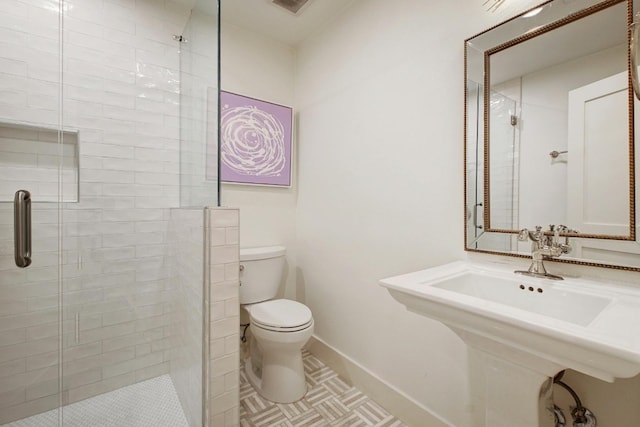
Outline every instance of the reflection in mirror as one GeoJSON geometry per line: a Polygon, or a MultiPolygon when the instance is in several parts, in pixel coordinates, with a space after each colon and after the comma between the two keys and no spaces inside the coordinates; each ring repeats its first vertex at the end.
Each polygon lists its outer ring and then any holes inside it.
{"type": "Polygon", "coordinates": [[[486,197],[486,228],[514,230],[521,224],[568,224],[583,234],[627,237],[631,235],[629,161],[630,128],[628,121],[629,95],[627,73],[627,12],[626,3],[620,2],[549,31],[524,36],[524,41],[516,40],[488,51],[485,77],[488,84],[488,132],[485,136],[489,165],[485,172],[489,185],[486,197]],[[601,33],[593,28],[619,29],[601,33]],[[608,188],[628,189],[611,193],[608,188]]]}
{"type": "Polygon", "coordinates": [[[633,122],[634,105],[629,83],[627,30],[635,2],[623,0],[570,2],[554,0],[465,41],[466,87],[466,132],[465,136],[466,196],[466,249],[476,251],[529,255],[528,244],[518,243],[516,236],[517,230],[537,225],[564,224],[577,232],[571,233],[574,250],[564,259],[574,262],[640,268],[640,248],[635,239],[635,187],[633,122]]]}

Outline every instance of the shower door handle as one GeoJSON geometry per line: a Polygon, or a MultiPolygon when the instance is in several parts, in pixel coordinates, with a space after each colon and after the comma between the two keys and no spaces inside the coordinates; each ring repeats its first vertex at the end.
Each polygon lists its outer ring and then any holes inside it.
{"type": "Polygon", "coordinates": [[[14,202],[14,240],[15,262],[18,267],[23,268],[28,267],[31,263],[31,196],[29,191],[23,190],[19,190],[15,193],[14,202]]]}
{"type": "Polygon", "coordinates": [[[484,227],[483,226],[478,224],[478,208],[483,206],[483,203],[478,203],[474,205],[473,216],[473,224],[476,229],[481,229],[484,227]]]}

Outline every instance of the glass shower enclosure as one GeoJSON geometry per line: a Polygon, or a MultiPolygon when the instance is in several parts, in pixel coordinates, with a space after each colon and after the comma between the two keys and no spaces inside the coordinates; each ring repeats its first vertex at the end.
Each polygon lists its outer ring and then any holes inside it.
{"type": "Polygon", "coordinates": [[[2,0],[0,10],[0,426],[113,426],[206,425],[203,334],[206,312],[204,306],[204,209],[218,204],[217,155],[218,31],[218,1],[2,0]]]}
{"type": "MultiPolygon", "coordinates": [[[[495,172],[490,183],[491,229],[516,229],[518,225],[519,144],[517,107],[517,102],[501,93],[491,91],[489,101],[490,127],[492,136],[491,143],[490,169],[495,172]]],[[[475,125],[466,127],[466,145],[467,155],[465,196],[468,209],[466,213],[466,248],[476,249],[480,240],[483,246],[491,250],[506,250],[517,245],[516,235],[506,233],[485,233],[485,215],[487,215],[485,203],[485,160],[484,88],[483,84],[468,80],[466,91],[466,121],[475,125]]]]}

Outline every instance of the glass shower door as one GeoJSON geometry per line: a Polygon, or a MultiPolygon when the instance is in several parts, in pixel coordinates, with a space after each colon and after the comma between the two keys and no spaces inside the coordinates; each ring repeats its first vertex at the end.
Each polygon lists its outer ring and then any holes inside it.
{"type": "MultiPolygon", "coordinates": [[[[25,253],[29,250],[28,237],[14,232],[14,226],[28,233],[29,224],[23,223],[27,219],[24,210],[18,213],[20,217],[16,225],[13,203],[6,200],[7,194],[3,194],[3,201],[0,205],[0,402],[0,425],[59,407],[60,397],[59,333],[60,325],[58,246],[59,216],[56,202],[42,202],[35,185],[15,182],[17,191],[23,188],[31,189],[31,234],[30,265],[24,268],[17,266],[16,261],[22,265],[25,253]],[[16,253],[15,239],[22,240],[21,246],[16,253]]],[[[53,411],[41,418],[44,426],[58,425],[58,411],[53,411]]],[[[0,144],[7,137],[7,130],[0,130],[0,144]]],[[[5,173],[3,187],[8,185],[5,173]]],[[[21,209],[30,209],[24,205],[21,209]]]]}
{"type": "Polygon", "coordinates": [[[517,166],[518,162],[518,152],[516,131],[518,118],[516,114],[517,105],[516,101],[498,92],[492,91],[490,101],[490,116],[491,148],[490,167],[492,178],[490,184],[491,227],[495,229],[513,229],[517,228],[518,176],[517,166]]]}
{"type": "Polygon", "coordinates": [[[180,50],[180,164],[179,172],[180,208],[171,209],[169,243],[171,255],[170,275],[174,290],[172,304],[176,319],[171,328],[177,350],[172,361],[172,378],[190,427],[211,425],[209,400],[211,392],[209,381],[209,359],[208,324],[200,319],[210,319],[207,284],[205,271],[208,267],[208,261],[202,251],[207,241],[206,207],[218,206],[219,194],[217,141],[219,42],[219,5],[217,1],[197,0],[179,38],[180,50]]]}
{"type": "Polygon", "coordinates": [[[467,208],[466,217],[466,233],[467,247],[472,248],[477,248],[477,239],[482,235],[483,223],[483,196],[480,191],[483,186],[483,178],[482,145],[480,142],[483,136],[481,133],[482,116],[480,113],[480,107],[482,104],[482,97],[483,93],[482,86],[478,83],[468,80],[466,91],[467,96],[466,103],[466,107],[467,123],[474,123],[475,127],[467,125],[466,135],[467,153],[467,163],[465,164],[467,181],[466,186],[466,204],[467,208]]]}
{"type": "Polygon", "coordinates": [[[61,325],[60,296],[60,202],[64,152],[70,150],[63,142],[65,135],[61,130],[60,95],[61,91],[59,6],[56,2],[3,0],[0,6],[0,135],[0,426],[41,413],[38,426],[55,426],[59,423],[61,394],[60,337],[61,325]]]}
{"type": "Polygon", "coordinates": [[[180,206],[184,208],[191,207],[217,206],[219,202],[218,155],[218,112],[219,62],[218,37],[219,7],[218,2],[207,0],[197,0],[181,36],[180,49],[180,206]]]}

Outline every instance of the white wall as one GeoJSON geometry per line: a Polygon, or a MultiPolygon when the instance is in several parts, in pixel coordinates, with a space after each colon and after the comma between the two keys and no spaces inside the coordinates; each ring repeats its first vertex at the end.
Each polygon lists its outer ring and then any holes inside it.
{"type": "MultiPolygon", "coordinates": [[[[228,91],[287,106],[294,106],[294,49],[291,47],[225,21],[221,25],[221,89],[228,91]]],[[[293,160],[294,170],[291,188],[282,188],[223,184],[221,192],[222,205],[240,208],[241,240],[241,247],[283,245],[287,248],[287,273],[282,291],[287,297],[295,298],[295,268],[296,264],[295,237],[295,211],[297,196],[297,182],[295,172],[296,161],[293,160]]],[[[296,137],[294,133],[294,157],[296,152],[296,137]]]]}
{"type": "Polygon", "coordinates": [[[299,152],[298,253],[298,285],[314,315],[318,336],[455,426],[468,424],[467,358],[464,343],[442,325],[409,312],[378,286],[379,278],[432,266],[463,257],[463,151],[463,40],[501,19],[482,10],[481,2],[460,2],[405,0],[394,2],[369,0],[357,2],[319,35],[303,43],[299,51],[296,84],[300,140],[299,152]]]}
{"type": "MultiPolygon", "coordinates": [[[[463,40],[538,3],[534,1],[508,2],[496,13],[485,12],[480,1],[363,0],[355,3],[319,34],[303,43],[298,52],[296,80],[296,106],[299,112],[299,195],[296,218],[297,230],[298,295],[313,310],[317,336],[454,426],[469,426],[468,369],[466,349],[462,341],[441,324],[408,312],[377,285],[378,279],[467,257],[463,251],[463,40]]],[[[612,384],[610,396],[627,392],[612,384]]]]}

